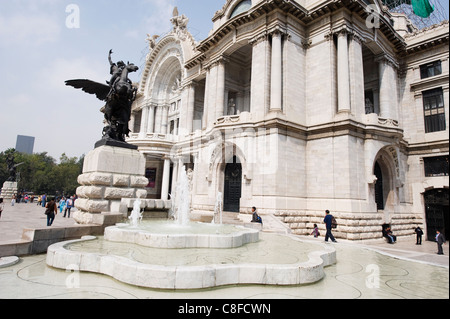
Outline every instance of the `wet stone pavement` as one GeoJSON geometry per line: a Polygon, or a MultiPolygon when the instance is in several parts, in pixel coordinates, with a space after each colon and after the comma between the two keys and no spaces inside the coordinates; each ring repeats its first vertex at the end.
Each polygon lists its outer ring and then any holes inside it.
{"type": "MultiPolygon", "coordinates": [[[[340,240],[338,244],[330,243],[337,251],[337,264],[325,268],[325,278],[315,284],[300,286],[263,286],[259,285],[229,286],[198,290],[161,290],[141,288],[124,284],[106,276],[69,270],[65,271],[51,268],[46,265],[46,254],[19,258],[15,264],[0,268],[0,299],[177,299],[273,299],[449,299],[448,243],[444,248],[445,256],[435,255],[436,243],[426,242],[421,246],[416,246],[413,238],[401,238],[397,245],[388,245],[381,241],[361,243],[354,243],[340,240]]],[[[35,227],[45,227],[46,221],[43,210],[32,204],[20,204],[12,208],[8,206],[0,220],[0,243],[20,239],[22,228],[35,227]]],[[[57,215],[54,227],[73,226],[73,220],[57,215]]],[[[305,241],[318,242],[324,240],[308,237],[298,237],[305,241]]]]}

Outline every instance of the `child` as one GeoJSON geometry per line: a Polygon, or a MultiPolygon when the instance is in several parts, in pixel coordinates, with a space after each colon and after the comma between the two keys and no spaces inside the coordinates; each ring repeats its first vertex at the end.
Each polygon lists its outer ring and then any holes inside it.
{"type": "Polygon", "coordinates": [[[312,233],[311,234],[312,236],[313,234],[315,238],[316,238],[320,236],[320,234],[317,224],[314,224],[314,229],[312,233]]]}

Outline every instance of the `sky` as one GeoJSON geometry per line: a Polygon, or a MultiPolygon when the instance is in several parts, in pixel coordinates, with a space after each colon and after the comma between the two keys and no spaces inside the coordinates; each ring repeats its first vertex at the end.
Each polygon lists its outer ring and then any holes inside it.
{"type": "MultiPolygon", "coordinates": [[[[185,14],[189,19],[188,29],[197,41],[205,39],[212,28],[212,18],[215,12],[222,8],[227,0],[24,0],[0,0],[0,60],[3,64],[0,82],[0,152],[15,147],[17,135],[35,136],[34,153],[46,152],[57,160],[64,153],[70,157],[80,157],[93,149],[95,143],[101,138],[103,115],[100,111],[102,103],[93,96],[66,86],[64,82],[70,79],[86,78],[103,83],[109,79],[108,51],[112,48],[114,61],[129,61],[141,67],[140,72],[129,75],[132,81],[138,82],[145,62],[145,57],[148,52],[147,35],[163,35],[171,31],[170,19],[176,5],[180,14],[185,14]]],[[[448,11],[448,0],[439,0],[445,5],[448,11]]]]}
{"type": "Polygon", "coordinates": [[[63,153],[70,157],[80,157],[93,149],[96,142],[100,140],[103,127],[103,115],[99,110],[104,104],[94,96],[64,85],[66,80],[84,78],[103,83],[110,78],[109,71],[108,52],[112,48],[114,61],[129,61],[141,67],[139,72],[129,75],[132,81],[139,82],[148,49],[147,34],[163,35],[171,31],[172,26],[170,22],[174,7],[177,6],[180,14],[184,14],[190,18],[189,30],[197,41],[204,40],[212,28],[212,18],[215,12],[221,9],[227,0],[29,0],[0,0],[0,60],[3,65],[0,81],[0,152],[15,147],[17,135],[35,136],[34,153],[46,152],[57,161],[63,153]]]}

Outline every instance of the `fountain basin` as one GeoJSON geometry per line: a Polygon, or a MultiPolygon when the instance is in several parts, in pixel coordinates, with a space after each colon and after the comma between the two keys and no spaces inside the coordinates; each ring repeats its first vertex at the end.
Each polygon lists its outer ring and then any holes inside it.
{"type": "Polygon", "coordinates": [[[126,224],[105,228],[104,238],[108,241],[120,243],[126,243],[135,244],[146,247],[169,249],[200,248],[227,249],[240,247],[249,243],[254,243],[259,241],[259,231],[240,226],[226,225],[220,225],[196,223],[190,223],[187,225],[179,225],[173,222],[161,221],[153,221],[148,223],[144,222],[138,227],[133,227],[126,224]]]}
{"type": "Polygon", "coordinates": [[[324,267],[336,263],[336,251],[331,245],[304,243],[295,238],[289,236],[268,234],[261,234],[262,239],[257,243],[252,243],[236,249],[159,249],[143,247],[126,243],[113,243],[100,238],[94,238],[90,237],[79,240],[55,244],[48,249],[47,260],[47,265],[64,270],[69,269],[103,274],[125,283],[141,287],[160,289],[199,289],[230,285],[260,284],[265,285],[297,285],[314,283],[321,280],[325,276],[324,267]]]}

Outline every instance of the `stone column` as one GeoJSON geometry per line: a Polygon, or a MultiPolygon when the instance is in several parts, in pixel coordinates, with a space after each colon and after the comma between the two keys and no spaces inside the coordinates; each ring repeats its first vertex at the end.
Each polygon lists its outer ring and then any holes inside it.
{"type": "Polygon", "coordinates": [[[147,133],[154,133],[155,119],[155,107],[154,105],[150,105],[149,107],[148,124],[147,129],[147,133]]]}
{"type": "Polygon", "coordinates": [[[206,71],[205,87],[204,98],[203,114],[202,123],[202,128],[203,130],[207,128],[208,124],[208,120],[209,102],[208,97],[209,99],[209,81],[210,71],[208,68],[206,71]]]}
{"type": "Polygon", "coordinates": [[[215,113],[215,117],[214,121],[221,117],[224,116],[225,104],[225,60],[223,57],[221,60],[217,62],[217,77],[216,100],[215,113]]]}
{"type": "Polygon", "coordinates": [[[365,114],[365,97],[364,68],[362,46],[362,38],[355,34],[350,35],[350,54],[349,52],[350,60],[350,81],[351,103],[351,109],[353,113],[359,118],[365,114]]]}
{"type": "Polygon", "coordinates": [[[351,112],[350,95],[350,89],[349,66],[348,38],[347,30],[341,30],[338,34],[338,52],[337,56],[338,72],[338,112],[351,112]]]}
{"type": "Polygon", "coordinates": [[[161,130],[162,124],[162,110],[163,106],[159,105],[157,106],[156,107],[155,121],[154,128],[154,133],[162,133],[162,128],[161,130]]]}
{"type": "Polygon", "coordinates": [[[398,120],[397,111],[397,76],[394,65],[394,62],[390,60],[387,56],[383,55],[375,60],[379,63],[380,90],[379,96],[380,104],[380,118],[398,120]]]}
{"type": "Polygon", "coordinates": [[[129,128],[131,132],[131,133],[135,133],[134,130],[135,125],[136,113],[134,112],[132,112],[129,123],[129,128]]]}
{"type": "Polygon", "coordinates": [[[170,168],[171,160],[167,158],[164,159],[163,177],[162,182],[161,199],[167,201],[169,198],[170,175],[170,168]]]}
{"type": "Polygon", "coordinates": [[[270,110],[277,111],[282,111],[282,35],[280,31],[276,30],[276,31],[272,33],[272,53],[271,62],[271,99],[270,110]]]}
{"type": "Polygon", "coordinates": [[[250,41],[253,48],[252,53],[252,64],[251,87],[250,110],[255,118],[263,118],[268,108],[268,96],[270,88],[269,74],[270,68],[270,48],[267,33],[262,33],[250,41]]]}
{"type": "Polygon", "coordinates": [[[149,109],[149,107],[148,106],[144,106],[142,110],[142,114],[141,125],[140,131],[139,138],[143,139],[146,137],[148,125],[149,109]]]}
{"type": "Polygon", "coordinates": [[[194,112],[195,110],[195,83],[193,82],[192,81],[188,88],[188,100],[187,121],[187,125],[186,129],[188,134],[192,133],[193,131],[194,112]]]}
{"type": "Polygon", "coordinates": [[[161,133],[164,134],[169,134],[170,127],[169,127],[168,123],[168,119],[169,107],[171,106],[165,105],[164,104],[162,112],[162,116],[161,133]]]}
{"type": "Polygon", "coordinates": [[[216,120],[217,94],[218,90],[217,89],[217,74],[218,72],[217,61],[211,63],[208,67],[209,69],[207,73],[207,79],[206,77],[207,85],[206,99],[207,111],[207,127],[209,128],[213,127],[216,120]]]}

